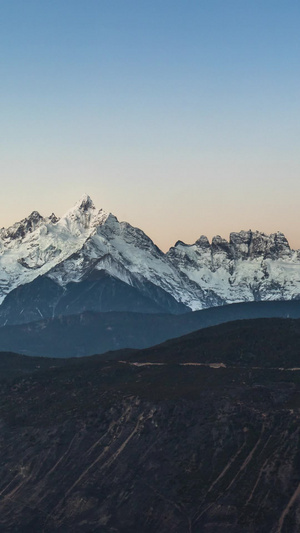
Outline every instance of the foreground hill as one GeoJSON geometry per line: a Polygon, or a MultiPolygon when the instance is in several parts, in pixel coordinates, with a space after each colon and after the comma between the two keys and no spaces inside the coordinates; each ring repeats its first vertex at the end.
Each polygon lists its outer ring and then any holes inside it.
{"type": "Polygon", "coordinates": [[[300,320],[283,319],[267,319],[243,320],[223,324],[196,331],[190,334],[141,351],[135,351],[130,360],[153,363],[183,363],[188,362],[197,364],[221,362],[229,366],[240,366],[246,368],[283,368],[300,367],[300,320]]]}
{"type": "Polygon", "coordinates": [[[250,302],[217,307],[180,315],[160,314],[124,313],[85,313],[77,315],[60,317],[16,326],[7,326],[0,328],[0,351],[10,351],[35,356],[62,357],[76,357],[126,348],[145,348],[199,329],[239,319],[281,317],[300,318],[300,300],[286,302],[250,302]]]}
{"type": "MultiPolygon", "coordinates": [[[[53,368],[38,369],[39,360],[23,357],[19,356],[20,378],[0,381],[1,465],[0,488],[0,529],[7,532],[86,532],[201,533],[298,533],[300,526],[299,424],[300,408],[300,321],[274,319],[231,323],[207,329],[144,351],[129,351],[115,354],[116,360],[109,360],[113,355],[53,361],[45,359],[53,368]]],[[[15,365],[18,356],[5,357],[15,365]]]]}

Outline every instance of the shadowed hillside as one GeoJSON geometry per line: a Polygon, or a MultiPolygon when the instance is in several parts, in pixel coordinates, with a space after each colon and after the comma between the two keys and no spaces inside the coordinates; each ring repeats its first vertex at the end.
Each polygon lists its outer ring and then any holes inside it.
{"type": "MultiPolygon", "coordinates": [[[[12,355],[11,366],[19,368],[20,376],[0,381],[0,415],[1,425],[0,530],[9,532],[111,532],[130,533],[134,531],[153,532],[295,533],[299,531],[300,443],[299,426],[300,404],[300,371],[290,369],[299,365],[299,320],[255,320],[210,328],[145,351],[117,353],[116,360],[107,360],[113,355],[53,361],[38,370],[39,360],[12,355]]],[[[1,358],[9,372],[9,353],[1,358]]]]}

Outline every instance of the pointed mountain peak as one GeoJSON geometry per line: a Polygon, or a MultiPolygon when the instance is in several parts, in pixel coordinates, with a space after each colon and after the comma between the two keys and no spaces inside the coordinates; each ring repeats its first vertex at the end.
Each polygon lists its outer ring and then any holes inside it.
{"type": "Polygon", "coordinates": [[[77,217],[76,218],[89,213],[91,215],[93,215],[96,210],[95,206],[92,200],[89,195],[85,194],[81,196],[81,197],[65,214],[63,218],[68,218],[73,217],[71,218],[77,217]]]}
{"type": "Polygon", "coordinates": [[[59,218],[53,213],[48,217],[47,218],[47,222],[51,222],[53,224],[57,223],[59,220],[59,218]]]}
{"type": "Polygon", "coordinates": [[[84,194],[74,206],[74,209],[79,209],[82,211],[86,211],[89,209],[95,209],[95,206],[91,198],[88,194],[84,194]]]}
{"type": "Polygon", "coordinates": [[[187,246],[186,243],[182,242],[184,241],[179,240],[174,244],[174,248],[182,246],[187,246]]]}
{"type": "Polygon", "coordinates": [[[199,247],[204,248],[210,248],[210,244],[208,239],[205,235],[201,235],[198,240],[194,243],[199,247]]]}
{"type": "Polygon", "coordinates": [[[6,229],[4,227],[2,230],[2,237],[6,239],[23,239],[28,233],[32,233],[35,229],[45,222],[45,219],[37,211],[33,211],[28,217],[18,222],[6,229]]]}
{"type": "MultiPolygon", "coordinates": [[[[33,211],[27,218],[27,220],[34,221],[32,222],[37,222],[43,219],[43,218],[38,211],[33,211]]],[[[26,220],[25,218],[24,220],[26,220]]]]}
{"type": "Polygon", "coordinates": [[[82,228],[85,230],[94,228],[105,221],[108,217],[108,213],[101,209],[97,210],[92,200],[88,194],[84,194],[79,200],[60,220],[60,224],[67,224],[71,230],[71,232],[80,233],[82,228]]]}

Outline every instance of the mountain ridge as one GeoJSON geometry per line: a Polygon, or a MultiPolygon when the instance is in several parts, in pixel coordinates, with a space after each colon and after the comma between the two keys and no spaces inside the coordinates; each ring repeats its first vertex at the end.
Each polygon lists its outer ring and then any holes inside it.
{"type": "Polygon", "coordinates": [[[164,254],[143,231],[117,219],[112,213],[97,209],[89,196],[85,194],[63,217],[58,218],[53,214],[44,219],[36,210],[28,217],[8,228],[0,229],[0,301],[15,288],[33,282],[39,275],[48,277],[64,288],[69,282],[79,283],[94,272],[103,271],[129,285],[140,289],[149,282],[169,294],[179,303],[193,311],[213,306],[245,301],[272,300],[290,300],[300,298],[300,251],[291,249],[285,236],[280,231],[269,235],[256,231],[231,232],[229,241],[219,236],[212,237],[211,243],[203,234],[193,245],[179,241],[164,254]]]}
{"type": "Polygon", "coordinates": [[[130,348],[137,349],[144,349],[198,330],[230,322],[243,320],[280,318],[289,319],[300,319],[300,300],[290,301],[249,302],[226,305],[183,314],[168,314],[132,312],[87,312],[71,315],[63,315],[24,324],[0,326],[0,351],[13,351],[33,356],[56,357],[77,357],[91,355],[96,353],[101,354],[110,351],[130,348]]]}

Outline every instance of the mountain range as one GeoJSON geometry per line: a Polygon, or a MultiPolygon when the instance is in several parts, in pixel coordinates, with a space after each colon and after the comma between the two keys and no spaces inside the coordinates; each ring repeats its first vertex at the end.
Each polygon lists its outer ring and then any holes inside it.
{"type": "Polygon", "coordinates": [[[97,208],[86,195],[60,219],[53,214],[45,219],[38,212],[0,232],[0,451],[1,473],[0,529],[7,532],[51,532],[171,532],[282,533],[299,531],[299,434],[300,252],[291,250],[283,233],[268,235],[252,231],[232,233],[228,242],[217,235],[210,243],[203,235],[192,246],[179,241],[165,254],[142,231],[97,208]]]}
{"type": "Polygon", "coordinates": [[[164,254],[144,232],[126,222],[119,222],[115,216],[95,207],[90,197],[85,195],[60,219],[53,214],[45,218],[35,211],[27,218],[0,232],[0,325],[22,324],[63,315],[73,315],[88,311],[97,312],[118,311],[125,312],[182,314],[191,311],[237,302],[268,300],[291,300],[300,298],[300,252],[291,249],[285,236],[279,232],[269,235],[256,231],[242,231],[230,234],[229,242],[217,235],[210,243],[203,235],[192,245],[179,241],[164,254]]]}

